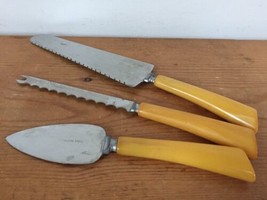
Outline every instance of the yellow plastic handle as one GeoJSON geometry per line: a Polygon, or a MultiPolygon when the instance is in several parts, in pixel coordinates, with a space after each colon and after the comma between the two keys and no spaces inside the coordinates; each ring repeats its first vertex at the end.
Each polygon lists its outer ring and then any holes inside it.
{"type": "Polygon", "coordinates": [[[188,100],[212,112],[230,122],[247,127],[251,128],[257,132],[258,128],[258,122],[257,111],[253,108],[228,98],[206,90],[171,78],[164,76],[160,75],[156,77],[154,84],[157,87],[176,95],[188,100]]]}
{"type": "Polygon", "coordinates": [[[246,181],[250,182],[254,182],[256,178],[254,170],[251,164],[244,151],[238,148],[215,145],[186,142],[150,139],[138,138],[123,137],[119,137],[117,147],[117,153],[121,155],[138,157],[154,159],[182,164],[202,169],[221,174],[246,181]]]}
{"type": "Polygon", "coordinates": [[[244,150],[250,158],[255,159],[257,158],[257,146],[255,134],[253,130],[249,128],[217,120],[202,116],[168,108],[146,103],[141,103],[139,107],[138,114],[139,116],[155,121],[181,129],[189,132],[219,144],[225,145],[227,146],[238,147],[244,150]]]}

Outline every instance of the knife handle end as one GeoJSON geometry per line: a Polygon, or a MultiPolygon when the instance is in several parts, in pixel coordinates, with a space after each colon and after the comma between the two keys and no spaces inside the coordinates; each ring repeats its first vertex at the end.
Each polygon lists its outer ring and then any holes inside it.
{"type": "Polygon", "coordinates": [[[194,134],[201,137],[214,142],[218,144],[240,148],[244,150],[250,158],[255,159],[257,158],[257,149],[256,136],[253,130],[249,128],[218,120],[190,113],[168,108],[160,106],[147,103],[142,103],[139,105],[138,116],[155,121],[177,128],[181,129],[194,134]]]}
{"type": "Polygon", "coordinates": [[[230,122],[253,129],[256,133],[258,129],[258,122],[257,111],[253,108],[241,103],[231,99],[207,90],[179,81],[172,78],[166,77],[167,76],[158,75],[154,81],[154,85],[159,88],[176,95],[192,102],[212,112],[230,122]]]}
{"type": "Polygon", "coordinates": [[[244,151],[238,148],[229,147],[217,145],[195,143],[191,142],[186,142],[165,140],[149,139],[140,138],[122,137],[118,137],[117,152],[120,155],[131,156],[154,159],[176,163],[182,164],[206,170],[242,180],[249,182],[253,182],[257,179],[252,165],[251,164],[244,151]]]}

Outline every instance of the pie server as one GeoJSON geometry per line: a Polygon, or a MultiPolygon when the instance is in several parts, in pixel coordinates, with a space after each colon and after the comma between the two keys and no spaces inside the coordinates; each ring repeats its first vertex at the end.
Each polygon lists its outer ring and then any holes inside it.
{"type": "Polygon", "coordinates": [[[217,145],[186,142],[164,140],[127,137],[119,137],[116,139],[107,136],[104,129],[98,126],[83,124],[60,124],[58,125],[51,125],[38,127],[25,130],[12,134],[6,138],[7,142],[15,148],[29,155],[48,161],[65,164],[88,164],[93,163],[99,159],[103,154],[107,154],[113,151],[120,155],[139,157],[159,160],[182,164],[202,169],[250,182],[254,182],[256,178],[254,170],[249,160],[244,151],[238,148],[217,145]]]}

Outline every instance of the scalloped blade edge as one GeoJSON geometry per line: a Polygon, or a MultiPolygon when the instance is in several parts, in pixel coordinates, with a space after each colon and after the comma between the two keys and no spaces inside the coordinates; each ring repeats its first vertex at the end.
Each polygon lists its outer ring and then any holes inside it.
{"type": "Polygon", "coordinates": [[[107,106],[113,106],[118,109],[122,108],[129,112],[135,112],[135,109],[137,105],[135,102],[115,97],[98,93],[66,85],[55,82],[42,79],[36,77],[23,75],[22,78],[17,80],[17,83],[24,85],[36,86],[37,87],[41,89],[46,89],[49,91],[54,91],[58,93],[62,93],[68,96],[73,96],[77,98],[77,99],[81,98],[87,100],[87,101],[91,100],[95,102],[96,103],[102,103],[106,105],[107,106]]]}

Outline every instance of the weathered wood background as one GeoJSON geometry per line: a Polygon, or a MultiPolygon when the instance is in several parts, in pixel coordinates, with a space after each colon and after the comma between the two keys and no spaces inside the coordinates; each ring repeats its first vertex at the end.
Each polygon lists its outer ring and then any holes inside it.
{"type": "Polygon", "coordinates": [[[0,36],[0,43],[0,199],[154,199],[267,199],[267,119],[267,41],[194,40],[170,39],[138,39],[116,38],[88,38],[74,37],[69,39],[154,64],[156,73],[169,76],[218,93],[252,106],[258,110],[259,118],[259,130],[257,134],[259,153],[258,159],[252,161],[257,177],[256,182],[251,184],[213,173],[182,165],[152,160],[119,156],[115,154],[104,156],[96,163],[91,165],[69,166],[51,163],[39,160],[21,153],[13,148],[5,141],[5,137],[20,130],[43,125],[63,123],[88,123],[102,126],[111,136],[133,136],[209,143],[208,141],[183,131],[141,118],[121,110],[66,96],[16,84],[16,80],[22,75],[31,75],[121,97],[135,100],[139,102],[145,101],[210,117],[217,118],[216,116],[201,108],[187,101],[156,88],[151,84],[142,84],[135,88],[129,88],[96,73],[50,53],[30,44],[29,37],[8,37],[0,36]]]}

